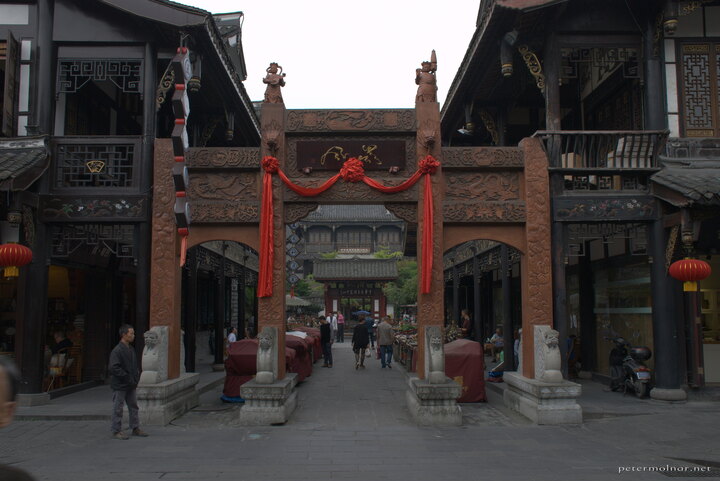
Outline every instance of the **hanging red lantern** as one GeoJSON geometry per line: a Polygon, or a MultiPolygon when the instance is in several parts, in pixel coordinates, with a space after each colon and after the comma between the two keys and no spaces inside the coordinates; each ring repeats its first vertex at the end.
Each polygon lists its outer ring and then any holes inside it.
{"type": "Polygon", "coordinates": [[[676,279],[684,282],[683,287],[684,291],[697,291],[697,282],[706,278],[711,274],[711,267],[707,262],[697,259],[691,259],[687,258],[674,262],[669,269],[669,274],[676,279]]]}
{"type": "Polygon", "coordinates": [[[14,243],[9,243],[7,244],[0,245],[0,266],[5,267],[4,274],[5,277],[17,277],[19,274],[19,267],[26,265],[32,261],[32,250],[23,245],[14,243]]]}

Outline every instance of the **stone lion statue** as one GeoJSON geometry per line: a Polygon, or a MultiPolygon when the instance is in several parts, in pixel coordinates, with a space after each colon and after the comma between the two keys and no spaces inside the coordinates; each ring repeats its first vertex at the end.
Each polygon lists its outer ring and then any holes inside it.
{"type": "Polygon", "coordinates": [[[143,334],[145,344],[142,357],[142,371],[140,379],[140,384],[156,384],[167,380],[168,333],[168,326],[155,326],[143,334]]]}
{"type": "Polygon", "coordinates": [[[272,384],[277,378],[277,328],[271,327],[265,327],[258,336],[259,341],[256,366],[257,370],[255,381],[261,384],[272,384]]]}
{"type": "Polygon", "coordinates": [[[446,382],[446,377],[444,367],[443,334],[440,326],[430,326],[425,329],[426,333],[426,359],[428,359],[427,367],[427,378],[429,383],[433,384],[437,384],[446,382]]]}
{"type": "Polygon", "coordinates": [[[558,383],[563,381],[561,369],[561,356],[559,346],[559,332],[553,329],[549,326],[535,326],[535,375],[536,379],[544,382],[554,383],[558,383]]]}

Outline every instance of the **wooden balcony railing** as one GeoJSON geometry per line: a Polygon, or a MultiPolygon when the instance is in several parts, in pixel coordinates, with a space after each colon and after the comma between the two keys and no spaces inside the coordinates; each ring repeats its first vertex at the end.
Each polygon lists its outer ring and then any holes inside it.
{"type": "Polygon", "coordinates": [[[538,131],[534,135],[542,140],[551,168],[570,169],[588,169],[592,170],[603,169],[613,170],[636,169],[660,169],[658,158],[664,148],[669,131],[538,131]]]}

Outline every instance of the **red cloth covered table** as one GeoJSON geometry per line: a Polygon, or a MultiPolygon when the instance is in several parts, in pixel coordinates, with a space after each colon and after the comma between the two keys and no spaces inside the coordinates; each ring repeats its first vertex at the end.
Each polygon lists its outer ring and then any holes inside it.
{"type": "Polygon", "coordinates": [[[294,350],[296,354],[294,361],[290,366],[289,371],[298,374],[298,382],[302,381],[307,377],[311,376],[313,363],[312,354],[312,339],[308,338],[304,338],[292,335],[285,335],[286,346],[294,350]]]}
{"type": "MultiPolygon", "coordinates": [[[[228,397],[240,397],[240,386],[254,377],[256,373],[256,361],[258,346],[258,339],[244,339],[229,344],[228,351],[228,356],[225,362],[225,368],[226,374],[223,394],[228,397]]],[[[288,347],[285,348],[286,360],[286,368],[288,372],[294,372],[289,368],[297,363],[295,359],[297,355],[295,350],[288,347]]]]}
{"type": "Polygon", "coordinates": [[[319,328],[307,327],[300,327],[296,329],[307,334],[312,338],[313,342],[313,362],[314,362],[322,358],[322,348],[320,338],[321,340],[320,332],[319,328]]]}
{"type": "Polygon", "coordinates": [[[445,361],[445,374],[462,386],[462,396],[456,401],[461,403],[472,402],[486,402],[486,398],[484,374],[484,360],[482,344],[466,339],[459,339],[444,345],[445,361]]]}

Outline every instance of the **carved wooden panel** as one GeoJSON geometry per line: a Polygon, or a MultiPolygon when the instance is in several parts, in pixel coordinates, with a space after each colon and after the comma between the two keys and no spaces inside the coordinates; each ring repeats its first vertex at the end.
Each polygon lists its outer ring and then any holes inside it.
{"type": "Polygon", "coordinates": [[[520,199],[520,173],[514,172],[490,172],[486,173],[458,172],[451,172],[445,174],[446,182],[446,201],[511,201],[520,199]]]}
{"type": "MultiPolygon", "coordinates": [[[[370,145],[391,140],[396,140],[404,141],[405,158],[399,161],[395,159],[388,165],[396,165],[400,166],[401,172],[413,173],[417,167],[416,150],[415,138],[411,136],[386,136],[373,135],[369,136],[364,136],[360,138],[347,136],[318,136],[287,139],[287,160],[285,169],[286,173],[290,177],[300,170],[298,159],[298,142],[327,142],[332,139],[341,149],[344,142],[351,142],[356,143],[361,140],[364,144],[370,145]]],[[[328,172],[313,172],[311,175],[302,177],[301,179],[316,179],[322,182],[329,177],[328,172]]],[[[344,157],[340,160],[340,164],[351,157],[344,148],[343,152],[338,152],[339,157],[344,157]]]]}
{"type": "Polygon", "coordinates": [[[391,131],[395,132],[404,131],[411,132],[415,130],[415,111],[411,109],[393,109],[391,110],[289,110],[286,114],[286,132],[315,132],[338,131],[391,131]]]}
{"type": "Polygon", "coordinates": [[[226,173],[196,172],[190,174],[190,184],[188,188],[188,195],[193,205],[198,201],[207,200],[246,200],[255,201],[259,200],[259,174],[252,172],[237,172],[230,175],[226,173]]]}
{"type": "Polygon", "coordinates": [[[444,204],[443,214],[445,222],[450,223],[523,223],[526,219],[526,214],[525,203],[520,201],[484,202],[485,201],[467,202],[452,202],[446,201],[444,204]]]}
{"type": "Polygon", "coordinates": [[[107,198],[64,196],[42,196],[40,210],[42,220],[56,222],[66,220],[84,219],[89,220],[110,220],[114,221],[129,220],[139,221],[147,218],[147,198],[140,196],[106,197],[107,198]]]}
{"type": "Polygon", "coordinates": [[[302,219],[317,208],[319,204],[312,202],[306,203],[285,203],[285,222],[289,224],[296,222],[302,219]]]}
{"type": "Polygon", "coordinates": [[[198,201],[192,201],[192,224],[209,223],[259,223],[260,214],[259,202],[247,203],[249,202],[217,202],[213,203],[198,201]]]}
{"type": "Polygon", "coordinates": [[[186,162],[189,168],[217,168],[221,169],[226,168],[260,169],[260,149],[255,147],[243,148],[227,148],[217,147],[215,148],[192,148],[188,151],[186,162]]]}
{"type": "Polygon", "coordinates": [[[560,221],[571,221],[575,222],[588,221],[611,220],[615,221],[620,220],[653,220],[656,216],[656,203],[652,197],[642,197],[602,198],[598,196],[590,198],[586,197],[556,198],[553,203],[553,211],[554,219],[560,221]]]}
{"type": "Polygon", "coordinates": [[[489,167],[506,168],[522,168],[524,164],[521,149],[514,147],[442,147],[442,163],[445,170],[457,168],[485,168],[489,167]]]}
{"type": "Polygon", "coordinates": [[[417,214],[418,212],[418,207],[416,203],[403,203],[385,202],[385,208],[397,217],[409,223],[418,223],[418,218],[417,214]]]}

